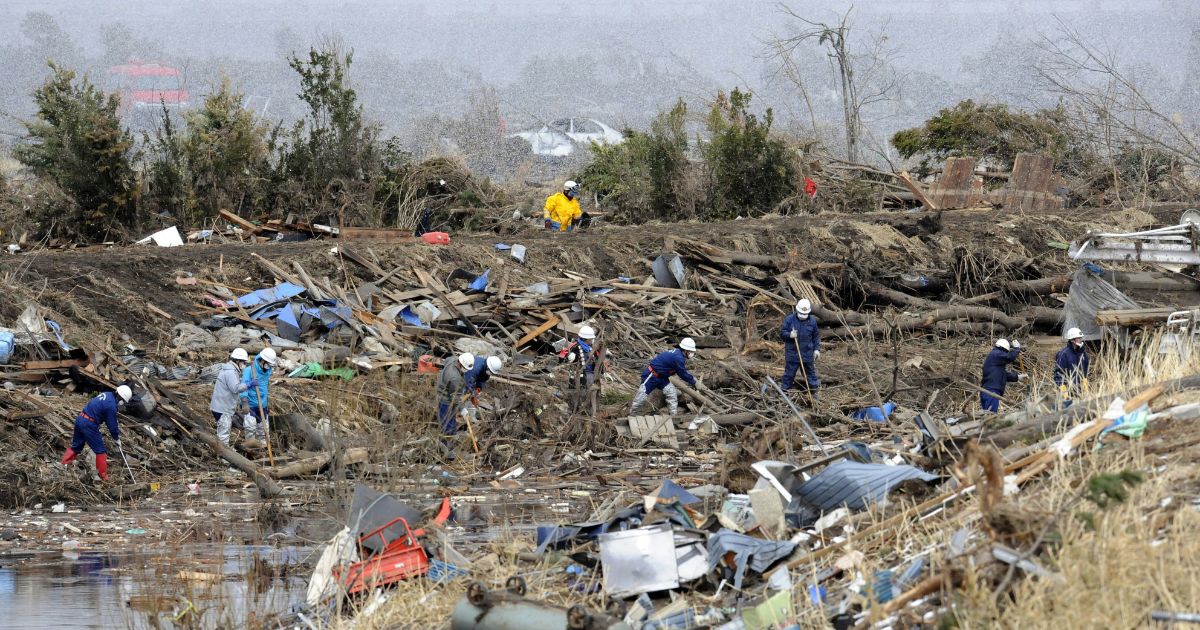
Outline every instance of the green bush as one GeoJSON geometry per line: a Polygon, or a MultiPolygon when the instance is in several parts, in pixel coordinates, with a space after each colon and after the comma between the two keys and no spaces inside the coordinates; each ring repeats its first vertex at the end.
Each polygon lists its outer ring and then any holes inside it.
{"type": "Polygon", "coordinates": [[[624,223],[638,223],[653,219],[674,220],[690,218],[692,209],[680,199],[685,195],[686,171],[689,167],[687,134],[685,127],[687,106],[680,100],[670,111],[660,113],[652,123],[649,134],[626,129],[624,143],[609,145],[592,146],[593,160],[577,178],[583,187],[602,196],[606,206],[613,209],[611,220],[624,223]]]}
{"type": "Polygon", "coordinates": [[[245,209],[258,209],[265,204],[269,194],[267,179],[270,168],[269,125],[257,119],[254,113],[242,107],[243,97],[225,78],[216,91],[206,97],[202,106],[184,115],[185,128],[181,133],[165,111],[154,137],[147,142],[153,153],[146,170],[148,204],[162,211],[171,211],[187,224],[194,225],[215,216],[221,208],[236,212],[245,209]]]}
{"type": "Polygon", "coordinates": [[[748,111],[752,95],[735,88],[727,97],[721,92],[711,107],[707,122],[709,140],[701,149],[712,179],[712,196],[705,219],[729,219],[741,214],[759,215],[772,211],[777,204],[794,194],[796,189],[796,172],[793,153],[783,141],[770,137],[774,114],[768,107],[762,119],[748,111]]]}
{"type": "Polygon", "coordinates": [[[921,170],[928,171],[931,161],[941,161],[948,157],[969,156],[994,160],[1001,168],[1011,168],[1017,154],[1023,152],[1043,153],[1061,161],[1069,158],[1074,149],[1071,145],[1071,136],[1065,126],[1065,114],[1061,109],[1041,110],[1031,113],[1013,110],[1003,104],[982,104],[967,99],[950,108],[943,109],[919,127],[897,131],[890,141],[904,159],[922,155],[921,170]]]}
{"type": "Polygon", "coordinates": [[[310,49],[306,57],[290,56],[289,65],[299,74],[301,87],[298,97],[309,107],[307,113],[276,146],[279,156],[275,179],[280,186],[276,203],[283,209],[306,215],[339,213],[350,224],[379,225],[382,219],[382,212],[374,203],[375,188],[374,181],[381,167],[378,126],[367,122],[355,91],[350,85],[348,75],[353,59],[353,52],[343,53],[334,46],[310,49]]]}
{"type": "Polygon", "coordinates": [[[138,187],[132,163],[134,141],[129,132],[122,128],[117,114],[119,99],[114,95],[107,95],[92,85],[86,77],[77,78],[75,73],[50,62],[52,76],[33,93],[38,109],[36,120],[24,123],[33,142],[13,148],[14,157],[40,177],[55,184],[70,201],[70,209],[59,208],[39,218],[44,229],[87,239],[104,240],[123,235],[138,224],[138,187]]]}

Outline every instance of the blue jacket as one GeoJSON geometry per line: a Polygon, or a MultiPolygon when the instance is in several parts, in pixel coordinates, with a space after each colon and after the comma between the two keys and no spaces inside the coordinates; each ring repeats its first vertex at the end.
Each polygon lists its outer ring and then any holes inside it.
{"type": "Polygon", "coordinates": [[[110,435],[115,439],[119,439],[118,418],[117,414],[118,404],[118,398],[115,392],[104,392],[91,399],[79,415],[86,418],[98,425],[103,424],[107,425],[110,435]]]}
{"type": "Polygon", "coordinates": [[[259,360],[261,353],[254,356],[254,360],[243,370],[242,377],[243,384],[248,386],[251,381],[257,379],[258,383],[256,388],[249,388],[240,394],[240,398],[247,400],[251,410],[257,411],[260,401],[262,409],[269,409],[269,380],[274,368],[268,366],[265,370],[259,367],[263,362],[259,360]]]}
{"type": "Polygon", "coordinates": [[[806,319],[800,319],[794,312],[784,319],[780,334],[785,346],[785,356],[787,360],[792,361],[802,358],[807,361],[811,361],[814,351],[820,350],[820,338],[817,318],[810,314],[806,319]],[[790,335],[792,330],[796,330],[797,338],[794,343],[790,335]],[[799,346],[801,357],[797,357],[797,341],[799,346]]]}
{"type": "Polygon", "coordinates": [[[983,362],[981,388],[1001,394],[1005,391],[1007,382],[1015,382],[1019,379],[1017,373],[1007,369],[1008,365],[1017,359],[1019,350],[1007,351],[999,347],[993,347],[983,362]]]}
{"type": "Polygon", "coordinates": [[[1089,363],[1089,358],[1084,347],[1076,349],[1072,343],[1068,342],[1066,346],[1056,354],[1054,378],[1055,384],[1073,386],[1078,385],[1081,379],[1088,377],[1089,363]]]}
{"type": "Polygon", "coordinates": [[[478,390],[482,390],[490,378],[490,373],[487,369],[486,361],[486,357],[475,357],[475,362],[472,368],[464,375],[466,384],[467,391],[473,395],[478,390]]]}
{"type": "Polygon", "coordinates": [[[642,381],[652,378],[656,381],[667,381],[673,375],[677,375],[694,388],[697,380],[686,369],[686,357],[681,349],[676,348],[661,353],[649,362],[648,367],[642,372],[642,381]]]}

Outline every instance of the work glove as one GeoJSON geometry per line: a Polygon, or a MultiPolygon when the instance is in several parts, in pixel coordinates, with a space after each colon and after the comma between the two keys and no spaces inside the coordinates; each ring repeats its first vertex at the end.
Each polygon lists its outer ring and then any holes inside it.
{"type": "Polygon", "coordinates": [[[1024,373],[1020,373],[1017,378],[1018,382],[1022,382],[1026,380],[1028,375],[1024,373]]]}
{"type": "Polygon", "coordinates": [[[814,360],[819,359],[821,354],[820,350],[815,350],[813,353],[813,358],[814,360]]]}
{"type": "Polygon", "coordinates": [[[798,337],[798,332],[794,329],[792,329],[789,335],[791,339],[797,339],[798,337]]]}
{"type": "Polygon", "coordinates": [[[1083,378],[1081,382],[1083,391],[1086,393],[1089,391],[1089,381],[1086,377],[1084,378],[1083,378]]]}
{"type": "Polygon", "coordinates": [[[247,383],[247,389],[254,389],[258,388],[259,384],[259,382],[257,379],[253,379],[247,383]]]}
{"type": "Polygon", "coordinates": [[[551,220],[547,218],[544,223],[544,229],[548,230],[552,228],[552,222],[551,220]]]}
{"type": "Polygon", "coordinates": [[[569,363],[573,363],[576,359],[577,357],[575,352],[572,352],[568,354],[567,358],[567,362],[569,363]]]}
{"type": "Polygon", "coordinates": [[[1060,395],[1063,400],[1070,400],[1070,394],[1069,396],[1068,386],[1065,384],[1060,384],[1059,389],[1060,395]]]}
{"type": "Polygon", "coordinates": [[[1019,341],[1013,340],[1011,344],[1013,349],[1021,349],[1021,345],[1019,341]]]}

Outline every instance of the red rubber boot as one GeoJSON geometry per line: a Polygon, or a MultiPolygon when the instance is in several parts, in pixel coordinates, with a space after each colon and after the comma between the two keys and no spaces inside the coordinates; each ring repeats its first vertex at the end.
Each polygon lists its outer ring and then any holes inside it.
{"type": "Polygon", "coordinates": [[[96,466],[99,476],[102,481],[108,481],[108,471],[107,454],[96,454],[96,466]]]}
{"type": "Polygon", "coordinates": [[[65,466],[72,463],[76,458],[78,454],[72,449],[68,448],[64,454],[62,458],[60,463],[65,466]]]}

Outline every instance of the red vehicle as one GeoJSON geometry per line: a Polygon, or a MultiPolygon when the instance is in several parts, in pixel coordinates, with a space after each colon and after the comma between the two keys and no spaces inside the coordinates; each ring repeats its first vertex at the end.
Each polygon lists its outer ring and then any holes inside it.
{"type": "Polygon", "coordinates": [[[132,61],[127,64],[112,67],[109,72],[110,90],[119,93],[122,101],[121,114],[128,114],[132,109],[151,107],[185,107],[188,103],[189,95],[183,84],[181,72],[176,68],[156,63],[145,63],[138,61],[132,61]]]}

